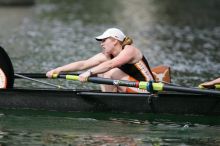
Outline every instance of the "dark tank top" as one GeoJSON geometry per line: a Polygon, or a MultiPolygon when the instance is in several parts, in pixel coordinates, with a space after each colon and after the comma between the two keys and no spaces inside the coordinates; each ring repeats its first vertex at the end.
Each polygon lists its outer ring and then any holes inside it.
{"type": "Polygon", "coordinates": [[[138,62],[134,64],[127,64],[123,65],[120,67],[118,68],[120,69],[127,74],[132,77],[139,81],[145,81],[154,80],[154,77],[152,73],[148,63],[145,57],[143,56],[141,60],[138,62]]]}

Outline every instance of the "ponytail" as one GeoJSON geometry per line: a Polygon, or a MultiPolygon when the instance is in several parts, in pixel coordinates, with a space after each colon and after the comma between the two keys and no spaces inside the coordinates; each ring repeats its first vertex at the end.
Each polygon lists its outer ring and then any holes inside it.
{"type": "Polygon", "coordinates": [[[130,45],[134,42],[133,41],[130,37],[125,37],[125,38],[122,43],[122,47],[123,49],[126,45],[130,45]]]}

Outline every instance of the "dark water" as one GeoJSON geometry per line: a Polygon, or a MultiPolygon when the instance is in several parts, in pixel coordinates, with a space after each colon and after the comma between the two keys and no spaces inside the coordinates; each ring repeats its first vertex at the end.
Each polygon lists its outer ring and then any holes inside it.
{"type": "Polygon", "coordinates": [[[219,133],[220,133],[219,125],[220,120],[215,117],[191,116],[154,115],[150,114],[144,114],[140,115],[136,114],[119,114],[97,113],[61,113],[57,112],[35,111],[25,110],[21,111],[3,110],[0,119],[0,143],[4,145],[58,145],[79,145],[77,146],[86,145],[133,145],[164,146],[168,145],[175,146],[197,146],[204,145],[208,146],[215,145],[219,145],[220,141],[219,133]]]}
{"type": "MultiPolygon", "coordinates": [[[[111,1],[105,0],[73,0],[60,1],[58,0],[39,0],[34,7],[0,7],[0,14],[1,18],[0,23],[1,28],[0,37],[1,46],[5,48],[12,60],[15,72],[45,72],[52,68],[74,61],[86,58],[100,51],[99,45],[93,38],[101,33],[106,29],[110,27],[119,27],[129,36],[133,38],[135,45],[142,50],[149,60],[150,65],[153,67],[161,64],[171,66],[173,84],[174,83],[187,86],[196,86],[200,83],[214,78],[219,76],[220,64],[220,52],[218,51],[220,47],[220,1],[216,0],[187,0],[183,1],[171,0],[138,0],[134,1],[130,0],[111,1]]],[[[219,121],[220,117],[194,117],[193,119],[185,117],[159,116],[152,119],[148,117],[133,117],[130,115],[124,118],[123,115],[114,116],[110,115],[106,118],[102,118],[107,114],[98,114],[98,117],[93,115],[86,114],[82,114],[75,116],[76,113],[67,114],[63,113],[50,113],[29,111],[25,112],[20,111],[10,112],[3,110],[0,119],[0,140],[2,144],[11,145],[100,145],[104,144],[108,145],[126,145],[133,143],[137,145],[152,145],[156,146],[163,145],[195,146],[204,145],[220,145],[220,134],[219,121]]],[[[48,82],[70,86],[73,88],[100,88],[92,84],[81,84],[74,82],[65,82],[62,80],[48,80],[48,82]]],[[[46,86],[26,81],[16,80],[15,86],[36,87],[44,87],[46,86]]]]}

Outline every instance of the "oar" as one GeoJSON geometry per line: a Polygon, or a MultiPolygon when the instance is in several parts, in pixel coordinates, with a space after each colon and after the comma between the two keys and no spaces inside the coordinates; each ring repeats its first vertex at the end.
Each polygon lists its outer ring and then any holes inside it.
{"type": "MultiPolygon", "coordinates": [[[[220,91],[194,88],[180,86],[176,86],[168,85],[163,83],[159,83],[140,81],[141,82],[137,81],[117,80],[114,80],[105,78],[95,77],[90,77],[86,80],[89,82],[101,84],[105,84],[112,85],[120,86],[135,87],[141,89],[148,90],[146,91],[150,92],[171,91],[187,93],[202,94],[209,95],[215,95],[220,96],[220,91]]],[[[75,75],[59,75],[55,74],[54,76],[53,74],[53,78],[64,78],[68,80],[72,80],[77,81],[79,80],[79,76],[75,75]]]]}
{"type": "Polygon", "coordinates": [[[17,74],[15,72],[14,76],[16,77],[25,79],[36,82],[47,85],[58,88],[59,89],[69,89],[66,87],[62,86],[50,83],[42,81],[37,80],[23,75],[17,74]]]}
{"type": "MultiPolygon", "coordinates": [[[[114,85],[121,86],[136,87],[137,87],[138,89],[139,85],[138,83],[140,82],[134,82],[133,80],[133,82],[125,80],[115,80],[107,78],[95,77],[89,77],[87,80],[88,82],[102,84],[114,85]]],[[[79,81],[79,76],[77,75],[62,75],[62,74],[60,75],[54,74],[52,78],[63,78],[69,80],[79,81]]]]}
{"type": "MultiPolygon", "coordinates": [[[[16,74],[20,74],[18,75],[24,76],[30,78],[36,78],[43,79],[47,78],[46,73],[14,73],[16,74]]],[[[23,78],[19,76],[15,76],[16,80],[17,79],[23,78]]]]}
{"type": "MultiPolygon", "coordinates": [[[[27,77],[32,78],[47,79],[46,73],[14,73],[17,74],[27,77]]],[[[83,72],[64,72],[60,73],[60,75],[78,75],[82,73],[83,72]]],[[[16,79],[20,79],[22,77],[16,76],[15,77],[16,79]]]]}

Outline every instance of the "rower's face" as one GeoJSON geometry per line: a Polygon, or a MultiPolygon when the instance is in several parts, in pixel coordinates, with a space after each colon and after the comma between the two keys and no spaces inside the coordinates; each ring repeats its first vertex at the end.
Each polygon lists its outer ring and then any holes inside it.
{"type": "Polygon", "coordinates": [[[105,38],[107,39],[103,39],[101,42],[101,44],[100,44],[103,49],[104,52],[110,54],[115,45],[114,44],[114,40],[111,38],[105,38]]]}

